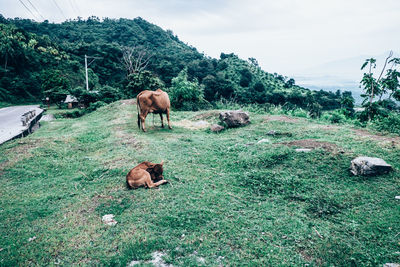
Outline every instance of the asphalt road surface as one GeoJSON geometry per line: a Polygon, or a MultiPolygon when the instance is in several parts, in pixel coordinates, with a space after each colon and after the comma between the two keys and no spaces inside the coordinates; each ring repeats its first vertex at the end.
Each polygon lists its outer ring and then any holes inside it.
{"type": "Polygon", "coordinates": [[[25,113],[31,110],[36,110],[36,115],[40,115],[39,114],[44,111],[37,105],[29,105],[25,106],[15,106],[3,108],[0,109],[0,144],[1,144],[13,138],[18,135],[22,132],[27,129],[27,126],[23,126],[21,120],[21,116],[25,113]]]}

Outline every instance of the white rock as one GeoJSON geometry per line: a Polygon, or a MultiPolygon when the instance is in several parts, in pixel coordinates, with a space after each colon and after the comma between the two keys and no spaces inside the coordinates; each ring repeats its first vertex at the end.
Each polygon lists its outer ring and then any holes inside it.
{"type": "Polygon", "coordinates": [[[312,151],[312,149],[304,148],[298,148],[294,150],[297,152],[307,152],[305,153],[312,151]]]}
{"type": "Polygon", "coordinates": [[[196,127],[206,127],[210,124],[206,121],[202,120],[194,122],[193,121],[193,126],[196,127]]]}
{"type": "Polygon", "coordinates": [[[386,163],[383,159],[379,158],[367,157],[357,157],[351,161],[351,167],[350,165],[351,172],[355,175],[377,175],[387,173],[393,170],[392,166],[386,163]]]}
{"type": "Polygon", "coordinates": [[[226,124],[228,128],[234,127],[238,127],[246,125],[250,123],[249,117],[248,113],[238,110],[236,111],[231,111],[221,112],[219,115],[219,119],[226,124]]]}
{"type": "Polygon", "coordinates": [[[395,196],[395,199],[400,200],[400,196],[395,196]]]}
{"type": "Polygon", "coordinates": [[[172,267],[173,265],[168,264],[161,258],[167,255],[164,252],[156,251],[152,253],[152,260],[147,262],[148,263],[152,263],[154,266],[159,267],[172,267]]]}
{"type": "Polygon", "coordinates": [[[38,237],[35,236],[30,238],[29,237],[28,242],[30,242],[36,239],[38,237]]]}
{"type": "Polygon", "coordinates": [[[112,226],[117,224],[117,221],[114,220],[114,215],[112,214],[108,214],[106,216],[105,214],[102,218],[102,221],[106,224],[112,226]]]}
{"type": "Polygon", "coordinates": [[[132,261],[126,266],[131,267],[137,265],[141,263],[141,261],[136,261],[134,260],[132,261]]]}
{"type": "Polygon", "coordinates": [[[400,267],[400,264],[396,263],[386,263],[382,266],[385,267],[400,267]]]}
{"type": "Polygon", "coordinates": [[[263,143],[269,143],[270,142],[269,139],[262,139],[257,142],[258,144],[263,143]]]}

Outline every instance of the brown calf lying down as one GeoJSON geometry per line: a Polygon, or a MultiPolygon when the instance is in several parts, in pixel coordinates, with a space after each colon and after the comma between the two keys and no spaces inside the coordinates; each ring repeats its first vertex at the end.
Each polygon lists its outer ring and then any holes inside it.
{"type": "Polygon", "coordinates": [[[141,163],[135,167],[128,173],[126,177],[126,181],[128,188],[133,188],[135,189],[141,186],[144,186],[149,188],[153,188],[168,182],[163,178],[163,161],[159,164],[146,161],[141,163]]]}

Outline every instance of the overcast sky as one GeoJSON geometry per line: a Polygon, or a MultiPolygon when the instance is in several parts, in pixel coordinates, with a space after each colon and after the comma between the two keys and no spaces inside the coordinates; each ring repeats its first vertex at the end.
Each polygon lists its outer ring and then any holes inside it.
{"type": "Polygon", "coordinates": [[[400,0],[252,0],[175,0],[169,1],[161,0],[0,0],[0,13],[7,17],[31,18],[41,22],[44,18],[54,22],[61,22],[67,18],[86,17],[93,15],[100,17],[121,18],[134,18],[139,16],[165,29],[170,29],[183,41],[194,46],[201,52],[213,57],[219,57],[221,52],[238,54],[242,58],[255,57],[266,71],[281,73],[288,76],[305,73],[307,69],[332,61],[359,56],[372,56],[382,54],[389,50],[399,51],[400,39],[400,0]],[[22,2],[34,13],[35,17],[24,7],[22,2]]]}

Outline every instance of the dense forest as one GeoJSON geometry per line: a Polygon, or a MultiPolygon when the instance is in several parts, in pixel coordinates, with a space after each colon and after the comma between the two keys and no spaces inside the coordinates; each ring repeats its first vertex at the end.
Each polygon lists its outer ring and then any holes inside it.
{"type": "Polygon", "coordinates": [[[68,94],[72,93],[89,103],[96,99],[93,92],[101,97],[96,98],[109,101],[133,97],[142,90],[161,88],[167,90],[172,96],[176,108],[194,110],[221,100],[233,101],[241,104],[254,103],[262,104],[267,103],[294,106],[310,109],[336,109],[345,103],[344,99],[352,98],[350,93],[314,91],[295,85],[295,80],[276,73],[270,74],[260,68],[256,59],[243,60],[234,54],[221,54],[219,59],[212,58],[200,53],[193,47],[182,42],[171,30],[166,31],[142,18],[130,19],[101,19],[92,16],[86,20],[78,19],[57,24],[46,21],[40,23],[26,19],[7,19],[1,16],[0,21],[0,101],[12,103],[39,102],[45,97],[49,97],[53,103],[58,103],[68,94]],[[84,60],[86,54],[90,64],[88,71],[90,92],[85,91],[85,69],[84,60]]]}

